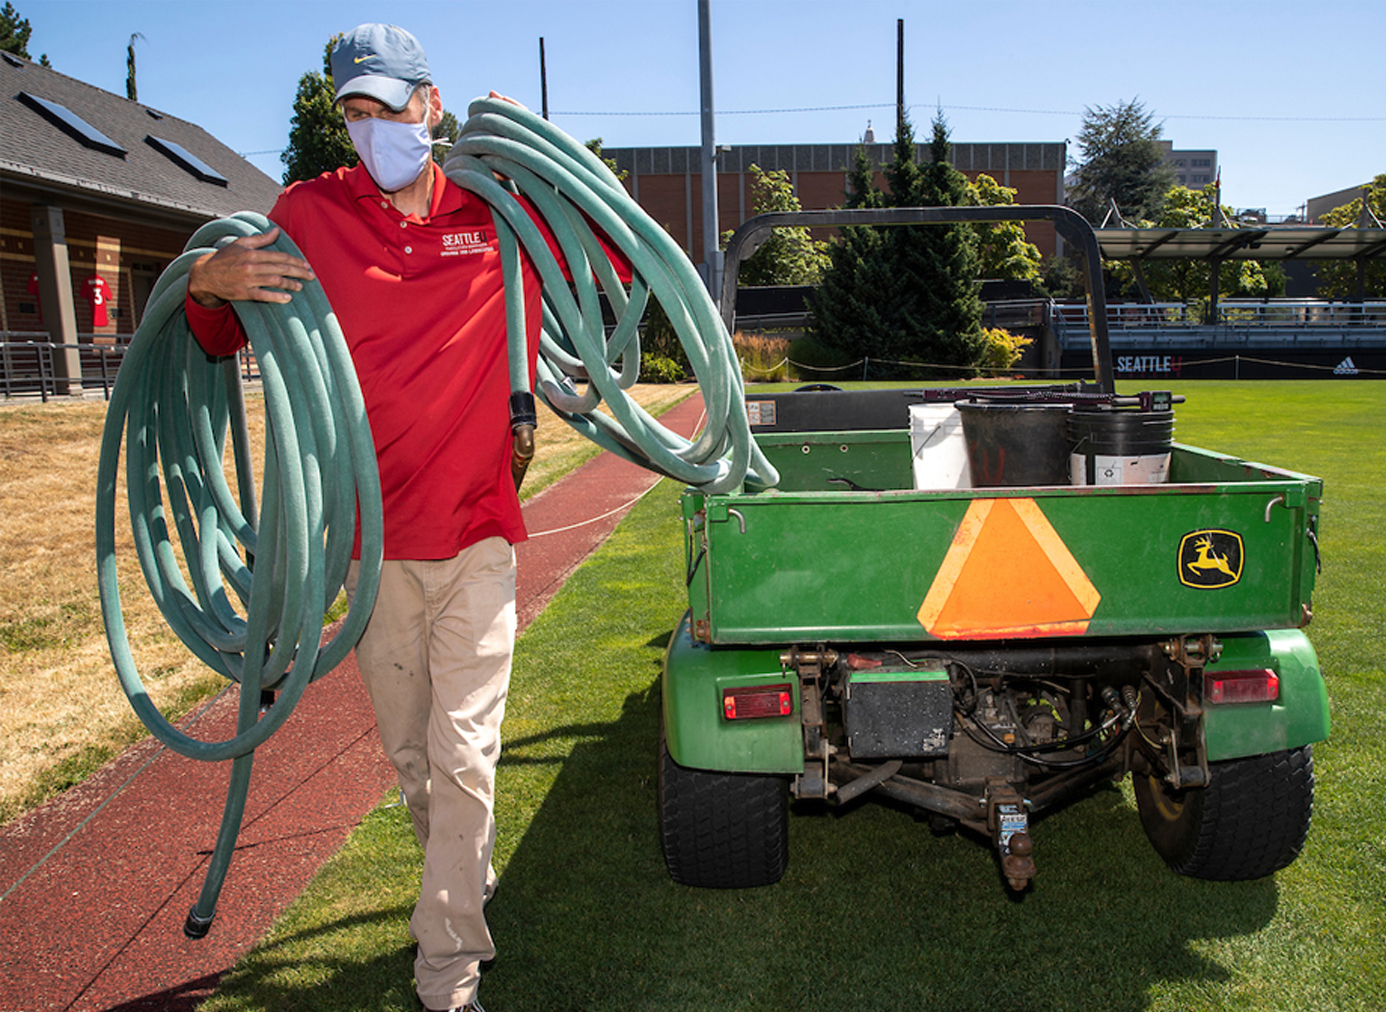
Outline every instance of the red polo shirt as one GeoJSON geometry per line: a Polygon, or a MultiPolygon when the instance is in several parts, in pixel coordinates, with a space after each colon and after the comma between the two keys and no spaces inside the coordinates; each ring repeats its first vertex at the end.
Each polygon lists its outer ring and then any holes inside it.
{"type": "MultiPolygon", "coordinates": [[[[385,558],[444,559],[485,538],[499,535],[514,543],[526,537],[510,467],[509,385],[502,272],[498,243],[488,204],[447,180],[435,164],[433,202],[427,218],[401,215],[380,193],[363,168],[342,169],[287,188],[269,215],[299,246],[325,290],[348,343],[362,389],[378,458],[383,497],[385,558]]],[[[246,342],[231,306],[211,311],[187,299],[188,322],[203,348],[212,354],[229,354],[246,342]]],[[[524,257],[525,303],[531,372],[536,358],[541,320],[541,287],[531,263],[524,257]]]]}

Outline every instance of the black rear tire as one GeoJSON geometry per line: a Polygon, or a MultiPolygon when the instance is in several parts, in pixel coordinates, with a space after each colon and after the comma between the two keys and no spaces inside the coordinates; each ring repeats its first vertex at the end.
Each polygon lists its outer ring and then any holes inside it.
{"type": "Polygon", "coordinates": [[[658,797],[663,847],[668,872],[677,883],[704,888],[747,888],[775,884],[783,876],[788,860],[788,779],[782,776],[709,772],[685,768],[674,762],[661,739],[658,797]]]}
{"type": "Polygon", "coordinates": [[[1300,748],[1210,764],[1210,782],[1207,788],[1172,791],[1160,779],[1133,773],[1133,784],[1142,824],[1154,848],[1174,871],[1190,877],[1224,881],[1240,881],[1264,877],[1291,864],[1303,848],[1311,820],[1314,784],[1312,744],[1300,748]]]}

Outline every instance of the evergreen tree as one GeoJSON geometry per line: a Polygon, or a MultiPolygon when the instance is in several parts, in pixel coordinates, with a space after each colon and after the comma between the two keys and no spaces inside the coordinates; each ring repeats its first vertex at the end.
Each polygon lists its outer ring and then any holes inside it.
{"type": "MultiPolygon", "coordinates": [[[[898,227],[889,235],[896,248],[894,259],[897,277],[904,287],[900,326],[907,338],[907,354],[912,359],[945,366],[972,366],[985,350],[980,323],[982,307],[976,283],[978,263],[975,230],[967,224],[898,227]]],[[[894,199],[895,206],[962,206],[969,203],[966,177],[950,163],[951,146],[947,127],[940,111],[933,121],[929,163],[904,173],[897,167],[903,157],[914,155],[913,135],[907,119],[900,132],[908,138],[908,148],[898,143],[892,186],[897,177],[901,186],[917,186],[894,199]]],[[[943,373],[957,375],[957,369],[943,373]]]]}
{"type": "Polygon", "coordinates": [[[335,104],[335,90],[330,71],[330,53],[342,34],[330,38],[325,48],[322,73],[310,71],[300,78],[293,108],[288,147],[280,156],[285,168],[283,184],[310,179],[343,166],[353,166],[359,161],[347,132],[344,119],[335,104]]]}
{"type": "MultiPolygon", "coordinates": [[[[0,51],[10,52],[24,59],[32,59],[26,46],[32,34],[32,27],[28,19],[20,17],[19,13],[10,2],[6,2],[0,10],[0,51]]],[[[42,66],[51,67],[47,57],[44,53],[38,61],[42,66]]]]}
{"type": "Polygon", "coordinates": [[[127,98],[133,101],[138,101],[137,89],[136,60],[134,45],[136,39],[144,39],[143,33],[135,32],[130,37],[127,47],[127,98]]]}
{"type": "Polygon", "coordinates": [[[1078,140],[1083,159],[1077,164],[1069,191],[1069,205],[1094,224],[1101,224],[1114,200],[1125,219],[1157,219],[1166,193],[1174,182],[1174,169],[1164,161],[1164,148],[1161,142],[1162,127],[1152,116],[1138,99],[1109,107],[1086,108],[1078,140]]]}
{"type": "Polygon", "coordinates": [[[451,145],[457,142],[461,133],[461,125],[454,114],[445,109],[440,118],[439,125],[432,131],[433,143],[433,157],[441,164],[445,161],[451,145]]]}
{"type": "MultiPolygon", "coordinates": [[[[825,345],[842,350],[853,356],[880,359],[887,358],[889,320],[885,308],[891,280],[882,230],[866,226],[842,228],[840,238],[828,247],[829,264],[810,300],[814,315],[810,333],[825,345]]],[[[864,147],[858,146],[854,154],[845,206],[849,209],[884,207],[884,197],[875,184],[873,167],[864,147]]]]}
{"type": "MultiPolygon", "coordinates": [[[[982,354],[981,307],[975,285],[977,264],[975,232],[967,224],[846,228],[842,238],[830,251],[832,264],[814,298],[814,336],[828,346],[881,363],[869,365],[866,374],[878,378],[917,374],[922,370],[896,364],[905,362],[970,369],[982,354]]],[[[942,115],[934,119],[930,163],[918,163],[912,127],[906,117],[900,122],[891,163],[883,170],[891,191],[887,196],[875,187],[865,150],[859,148],[853,165],[848,207],[956,206],[968,203],[966,179],[947,159],[951,148],[942,115]]],[[[957,368],[945,368],[944,375],[957,375],[957,368]]]]}

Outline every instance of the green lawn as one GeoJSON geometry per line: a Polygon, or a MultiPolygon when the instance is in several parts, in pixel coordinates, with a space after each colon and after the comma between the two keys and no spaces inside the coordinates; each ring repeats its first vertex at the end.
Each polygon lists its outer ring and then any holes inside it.
{"type": "MultiPolygon", "coordinates": [[[[804,803],[794,806],[789,872],[777,887],[744,892],[701,891],[674,885],[665,874],[657,836],[654,775],[659,713],[658,671],[666,637],[684,608],[682,547],[675,484],[666,482],[639,504],[603,549],[579,571],[519,643],[499,781],[497,868],[503,878],[488,915],[501,954],[483,979],[482,997],[490,1011],[607,1009],[1098,1010],[1379,1010],[1386,980],[1386,751],[1377,729],[1386,707],[1386,564],[1386,440],[1381,436],[1386,384],[1347,381],[1235,383],[1181,382],[1176,439],[1324,476],[1323,559],[1310,634],[1320,653],[1333,705],[1334,735],[1315,749],[1318,786],[1314,827],[1300,860],[1270,880],[1232,884],[1191,881],[1170,873],[1145,842],[1127,785],[1105,788],[1036,822],[1038,877],[1031,893],[1014,899],[1001,884],[992,852],[967,836],[936,836],[907,809],[872,803],[841,811],[804,803]]],[[[371,815],[260,946],[231,971],[204,1010],[415,1010],[406,922],[417,883],[418,850],[402,808],[381,807],[371,815]]]]}

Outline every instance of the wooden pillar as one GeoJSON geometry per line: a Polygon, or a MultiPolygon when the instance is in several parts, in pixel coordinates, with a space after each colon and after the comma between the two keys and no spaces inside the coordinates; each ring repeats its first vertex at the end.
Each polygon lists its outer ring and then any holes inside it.
{"type": "Polygon", "coordinates": [[[65,346],[54,349],[53,359],[58,394],[81,394],[81,366],[69,259],[62,209],[49,205],[36,204],[31,206],[31,226],[34,239],[34,252],[43,322],[53,344],[65,346]]]}

